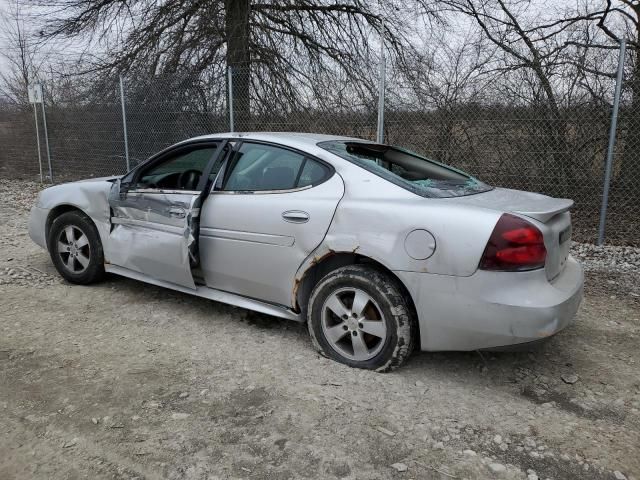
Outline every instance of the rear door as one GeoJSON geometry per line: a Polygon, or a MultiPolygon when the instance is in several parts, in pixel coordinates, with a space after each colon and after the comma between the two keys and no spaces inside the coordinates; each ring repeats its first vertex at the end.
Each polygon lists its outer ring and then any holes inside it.
{"type": "Polygon", "coordinates": [[[202,208],[200,239],[201,268],[206,284],[211,287],[282,305],[290,305],[295,274],[301,263],[322,241],[328,229],[337,206],[344,193],[344,185],[340,176],[336,174],[331,166],[302,152],[276,145],[245,141],[239,145],[218,178],[215,190],[209,195],[202,208]]]}
{"type": "Polygon", "coordinates": [[[104,255],[112,264],[142,273],[156,279],[195,289],[191,268],[197,263],[197,232],[203,192],[207,192],[216,173],[216,167],[221,161],[225,142],[201,142],[180,146],[163,154],[113,186],[109,198],[112,228],[104,255]]]}

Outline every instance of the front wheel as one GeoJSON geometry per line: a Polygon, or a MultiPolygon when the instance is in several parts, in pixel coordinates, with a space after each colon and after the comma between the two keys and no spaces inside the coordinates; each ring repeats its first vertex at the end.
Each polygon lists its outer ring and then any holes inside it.
{"type": "Polygon", "coordinates": [[[70,211],[60,215],[53,220],[48,235],[48,247],[51,258],[59,274],[68,281],[77,284],[89,284],[100,280],[104,275],[104,255],[98,232],[90,218],[80,211],[70,211]]]}
{"type": "Polygon", "coordinates": [[[308,316],[308,326],[313,343],[317,350],[325,356],[353,367],[386,371],[397,368],[406,361],[412,350],[415,331],[415,320],[410,304],[397,280],[379,270],[363,265],[353,265],[340,268],[326,275],[314,288],[309,301],[308,316]]]}

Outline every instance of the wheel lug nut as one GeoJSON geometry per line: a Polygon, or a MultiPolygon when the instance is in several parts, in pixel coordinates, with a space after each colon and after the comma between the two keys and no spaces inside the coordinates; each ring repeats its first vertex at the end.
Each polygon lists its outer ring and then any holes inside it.
{"type": "Polygon", "coordinates": [[[357,316],[357,314],[356,313],[352,313],[352,317],[356,318],[357,316]]]}
{"type": "Polygon", "coordinates": [[[352,334],[353,336],[357,336],[358,335],[357,331],[353,331],[352,334]]]}
{"type": "Polygon", "coordinates": [[[341,317],[345,320],[349,319],[348,318],[348,317],[346,314],[341,317]]]}
{"type": "Polygon", "coordinates": [[[363,328],[363,324],[361,323],[358,324],[358,325],[361,330],[363,328]]]}
{"type": "Polygon", "coordinates": [[[347,325],[343,325],[343,328],[345,331],[348,330],[348,326],[347,325]]]}

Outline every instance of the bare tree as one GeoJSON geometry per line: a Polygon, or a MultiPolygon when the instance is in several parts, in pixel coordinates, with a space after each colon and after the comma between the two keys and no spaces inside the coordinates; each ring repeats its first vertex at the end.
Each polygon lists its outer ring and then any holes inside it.
{"type": "Polygon", "coordinates": [[[0,55],[8,66],[0,72],[0,93],[14,103],[25,106],[28,102],[27,93],[28,85],[35,78],[35,74],[40,64],[37,58],[37,48],[31,40],[29,33],[26,28],[24,16],[18,0],[8,5],[7,10],[0,16],[0,22],[6,35],[4,50],[0,50],[0,55]]]}
{"type": "MultiPolygon", "coordinates": [[[[624,125],[628,134],[625,140],[620,172],[621,183],[631,189],[637,188],[637,183],[640,179],[640,26],[640,0],[606,0],[596,15],[598,27],[611,39],[618,41],[624,37],[631,52],[628,63],[630,74],[626,83],[631,96],[630,104],[623,117],[626,121],[624,125]]],[[[595,48],[602,48],[602,45],[595,45],[595,48]]]]}
{"type": "Polygon", "coordinates": [[[483,67],[483,76],[490,75],[494,81],[494,91],[504,90],[511,102],[522,102],[539,116],[539,122],[531,127],[541,131],[545,140],[537,147],[545,149],[543,171],[551,173],[560,191],[581,169],[574,160],[574,152],[567,140],[569,133],[565,110],[568,105],[576,102],[578,92],[584,97],[588,97],[588,91],[581,82],[586,71],[585,57],[591,45],[582,43],[577,39],[583,31],[579,28],[598,16],[599,11],[581,12],[574,10],[554,11],[552,15],[542,15],[539,8],[524,0],[445,0],[441,3],[446,10],[470,20],[480,29],[484,42],[499,52],[483,67]]]}
{"type": "Polygon", "coordinates": [[[427,44],[422,47],[418,53],[407,59],[397,77],[390,80],[389,103],[399,109],[420,112],[432,111],[438,120],[431,125],[433,138],[430,149],[434,157],[440,161],[448,163],[460,160],[461,145],[464,141],[467,131],[466,125],[459,120],[466,114],[471,114],[474,104],[480,100],[480,92],[489,79],[482,78],[483,68],[492,55],[492,49],[481,43],[476,31],[473,29],[454,42],[446,31],[430,35],[427,44]],[[396,88],[394,82],[407,85],[408,89],[396,88]]]}
{"type": "MultiPolygon", "coordinates": [[[[298,86],[308,84],[316,77],[342,71],[352,78],[366,78],[371,69],[372,45],[368,40],[372,30],[381,28],[381,18],[385,19],[385,35],[389,51],[399,57],[407,50],[406,23],[399,17],[394,3],[379,1],[346,0],[331,2],[308,0],[262,1],[258,0],[169,0],[162,2],[151,0],[40,0],[41,5],[54,13],[48,14],[42,33],[45,38],[73,37],[84,36],[89,41],[102,44],[109,53],[93,67],[103,72],[134,70],[154,74],[181,71],[199,72],[216,70],[223,77],[225,64],[235,71],[233,101],[240,125],[246,124],[251,95],[278,98],[283,106],[296,105],[298,86]]],[[[374,83],[361,82],[367,88],[374,89],[374,83]]]]}

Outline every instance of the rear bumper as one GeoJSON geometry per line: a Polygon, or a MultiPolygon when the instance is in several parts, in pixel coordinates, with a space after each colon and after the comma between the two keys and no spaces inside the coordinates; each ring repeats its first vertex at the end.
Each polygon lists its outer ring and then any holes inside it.
{"type": "Polygon", "coordinates": [[[46,240],[46,221],[50,210],[36,207],[31,208],[28,225],[28,232],[30,237],[35,243],[43,248],[47,249],[46,240]]]}
{"type": "Polygon", "coordinates": [[[411,272],[395,272],[408,288],[416,306],[420,327],[421,349],[426,351],[453,350],[464,351],[497,347],[537,341],[548,337],[560,331],[572,322],[582,300],[584,279],[581,265],[573,257],[568,257],[564,270],[551,282],[547,280],[544,269],[527,272],[491,272],[479,270],[471,277],[458,277],[411,272]]]}

